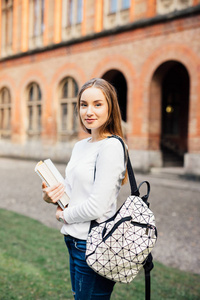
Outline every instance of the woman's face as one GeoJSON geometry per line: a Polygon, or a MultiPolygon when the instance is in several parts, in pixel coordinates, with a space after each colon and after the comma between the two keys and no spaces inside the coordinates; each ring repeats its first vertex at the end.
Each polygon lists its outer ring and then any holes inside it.
{"type": "Polygon", "coordinates": [[[108,104],[106,99],[103,93],[99,88],[92,87],[85,89],[81,96],[80,101],[80,115],[82,122],[86,128],[91,130],[92,133],[98,133],[99,130],[102,125],[104,125],[108,118],[108,104]]]}

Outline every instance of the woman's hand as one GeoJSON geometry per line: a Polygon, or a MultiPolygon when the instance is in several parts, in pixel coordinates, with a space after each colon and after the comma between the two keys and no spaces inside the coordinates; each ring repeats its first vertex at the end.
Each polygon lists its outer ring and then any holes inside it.
{"type": "Polygon", "coordinates": [[[58,206],[57,208],[56,215],[56,219],[61,222],[65,224],[67,224],[65,220],[64,219],[64,214],[62,209],[58,206]]]}
{"type": "Polygon", "coordinates": [[[43,200],[47,202],[48,203],[54,203],[54,204],[61,198],[64,193],[65,189],[65,186],[61,183],[56,184],[56,185],[51,187],[47,187],[45,182],[42,183],[43,196],[43,200]]]}
{"type": "Polygon", "coordinates": [[[58,205],[56,213],[56,220],[57,218],[58,222],[61,217],[63,220],[63,211],[58,205]]]}

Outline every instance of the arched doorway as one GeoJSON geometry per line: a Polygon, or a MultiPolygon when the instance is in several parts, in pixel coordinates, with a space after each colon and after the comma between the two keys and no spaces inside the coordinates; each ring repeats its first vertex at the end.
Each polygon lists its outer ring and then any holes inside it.
{"type": "Polygon", "coordinates": [[[108,71],[101,77],[111,83],[115,88],[117,92],[119,105],[120,107],[122,118],[122,119],[125,123],[127,120],[127,85],[126,80],[123,74],[119,71],[115,69],[113,69],[108,71]]]}
{"type": "Polygon", "coordinates": [[[183,165],[184,153],[188,152],[188,145],[187,141],[188,135],[188,121],[189,99],[189,78],[188,73],[185,67],[179,63],[175,62],[171,67],[166,73],[163,79],[162,88],[162,119],[161,148],[163,155],[163,159],[164,165],[183,165]]]}
{"type": "Polygon", "coordinates": [[[189,76],[186,68],[180,63],[176,61],[169,61],[162,64],[154,73],[151,84],[151,92],[150,96],[151,100],[150,105],[150,130],[151,128],[151,120],[153,125],[157,122],[156,128],[160,128],[157,133],[159,137],[158,146],[162,152],[163,166],[182,166],[183,164],[184,155],[188,150],[188,122],[189,100],[189,76]]]}

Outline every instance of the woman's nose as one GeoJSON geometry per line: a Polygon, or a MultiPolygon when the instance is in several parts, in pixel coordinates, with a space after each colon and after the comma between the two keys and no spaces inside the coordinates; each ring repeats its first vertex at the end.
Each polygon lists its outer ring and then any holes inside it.
{"type": "Polygon", "coordinates": [[[93,114],[92,107],[90,106],[88,106],[87,111],[87,115],[92,115],[93,114]]]}

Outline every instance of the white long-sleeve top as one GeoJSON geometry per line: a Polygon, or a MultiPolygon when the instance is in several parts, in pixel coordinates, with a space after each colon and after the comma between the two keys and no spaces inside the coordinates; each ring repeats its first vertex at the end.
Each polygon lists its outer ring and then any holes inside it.
{"type": "Polygon", "coordinates": [[[64,218],[68,224],[64,224],[61,230],[62,235],[63,234],[69,235],[86,241],[91,220],[96,220],[101,222],[111,217],[115,214],[117,205],[117,198],[121,185],[122,180],[125,174],[124,151],[120,141],[115,138],[108,138],[95,142],[90,142],[90,138],[86,138],[76,143],[72,152],[71,158],[66,168],[66,172],[65,173],[66,191],[70,199],[69,206],[64,211],[64,218]]]}

